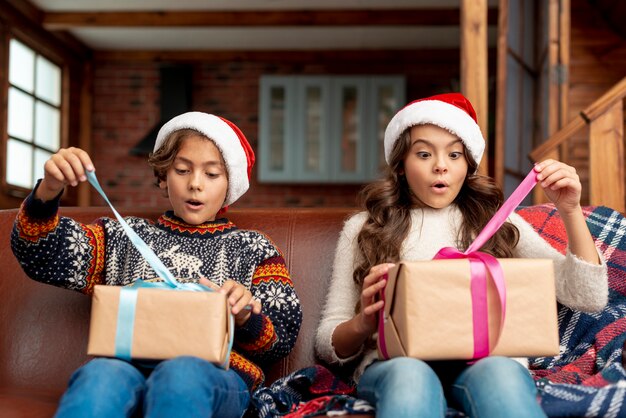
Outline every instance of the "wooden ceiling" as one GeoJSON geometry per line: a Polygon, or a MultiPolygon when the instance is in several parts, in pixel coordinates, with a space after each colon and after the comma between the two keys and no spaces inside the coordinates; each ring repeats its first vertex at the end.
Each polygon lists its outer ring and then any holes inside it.
{"type": "MultiPolygon", "coordinates": [[[[339,2],[327,0],[315,0],[304,2],[273,0],[206,1],[182,0],[171,2],[160,0],[106,1],[80,0],[4,0],[9,4],[49,31],[66,37],[70,36],[93,51],[169,51],[228,50],[232,51],[255,50],[309,50],[416,49],[459,48],[460,0],[346,0],[339,2]]],[[[495,46],[495,29],[497,21],[497,0],[489,0],[488,21],[490,25],[490,43],[495,46]]]]}

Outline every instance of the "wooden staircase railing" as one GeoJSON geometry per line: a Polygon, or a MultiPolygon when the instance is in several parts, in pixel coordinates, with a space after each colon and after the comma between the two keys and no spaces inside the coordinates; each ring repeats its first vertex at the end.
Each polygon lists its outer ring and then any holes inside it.
{"type": "MultiPolygon", "coordinates": [[[[626,95],[626,76],[602,96],[581,112],[578,117],[573,120],[532,151],[529,155],[532,160],[536,162],[549,158],[559,159],[561,146],[582,128],[589,124],[589,205],[602,205],[610,207],[621,212],[625,212],[626,199],[625,192],[624,149],[624,113],[623,102],[626,95]]],[[[541,203],[540,195],[535,194],[535,203],[541,203]]]]}

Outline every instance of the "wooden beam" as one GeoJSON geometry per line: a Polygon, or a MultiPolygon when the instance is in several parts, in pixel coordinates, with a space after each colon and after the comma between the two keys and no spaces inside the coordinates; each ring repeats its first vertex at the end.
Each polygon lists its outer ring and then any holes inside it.
{"type": "MultiPolygon", "coordinates": [[[[69,29],[80,27],[239,27],[262,26],[379,26],[402,25],[443,26],[459,26],[459,15],[457,9],[372,9],[368,10],[328,10],[270,11],[265,10],[251,11],[159,11],[97,12],[49,12],[43,14],[42,23],[47,30],[69,29]]],[[[498,9],[494,8],[489,10],[491,22],[496,22],[498,9]]]]}
{"type": "Polygon", "coordinates": [[[505,166],[505,143],[506,121],[507,65],[508,33],[509,27],[508,20],[509,0],[499,0],[498,36],[497,43],[497,70],[496,93],[496,110],[495,133],[494,162],[494,173],[493,177],[500,188],[504,190],[505,166]]]}
{"type": "Polygon", "coordinates": [[[620,101],[615,103],[603,114],[596,117],[590,124],[590,140],[589,144],[590,170],[590,204],[607,206],[623,213],[625,209],[623,129],[624,124],[623,113],[623,105],[620,101]]]}
{"type": "MultiPolygon", "coordinates": [[[[473,105],[476,112],[480,128],[486,140],[488,139],[488,96],[487,75],[488,67],[487,44],[487,0],[461,0],[461,90],[473,105]]],[[[486,143],[484,156],[479,168],[481,174],[488,174],[489,151],[486,143]]]]}
{"type": "MultiPolygon", "coordinates": [[[[561,99],[560,94],[561,90],[559,73],[560,69],[559,49],[560,45],[559,4],[560,0],[549,0],[547,21],[548,23],[548,63],[549,73],[547,82],[548,92],[548,121],[547,132],[549,137],[559,130],[562,125],[560,121],[560,103],[561,99]]],[[[545,138],[536,138],[540,140],[545,138]]],[[[539,97],[543,96],[540,93],[539,97]]]]}
{"type": "Polygon", "coordinates": [[[559,51],[560,63],[563,74],[562,73],[563,78],[560,87],[560,113],[559,128],[562,127],[569,118],[569,79],[570,55],[571,10],[570,0],[561,0],[561,5],[559,22],[560,34],[560,40],[559,51]]]}
{"type": "Polygon", "coordinates": [[[422,49],[418,50],[368,50],[366,54],[361,50],[274,50],[252,51],[226,50],[167,51],[137,50],[102,50],[94,51],[94,61],[143,61],[158,62],[171,61],[182,62],[186,61],[193,62],[253,61],[299,62],[352,61],[388,61],[396,64],[435,63],[448,63],[454,66],[458,66],[458,49],[422,49]]]}

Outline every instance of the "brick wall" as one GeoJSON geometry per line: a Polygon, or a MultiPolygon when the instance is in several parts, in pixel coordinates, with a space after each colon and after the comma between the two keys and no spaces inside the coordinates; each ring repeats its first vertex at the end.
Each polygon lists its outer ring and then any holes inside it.
{"type": "MultiPolygon", "coordinates": [[[[129,152],[137,143],[159,120],[159,68],[151,63],[115,64],[98,63],[94,68],[93,101],[91,153],[99,180],[114,205],[122,207],[144,206],[154,207],[168,202],[159,196],[158,188],[152,186],[152,174],[145,157],[130,156],[129,152]]],[[[92,190],[92,204],[105,204],[96,192],[92,190]]]]}
{"type": "MultiPolygon", "coordinates": [[[[284,56],[284,60],[269,60],[194,62],[193,67],[193,82],[192,109],[221,115],[235,122],[246,135],[256,152],[258,132],[258,103],[259,79],[262,75],[313,74],[407,74],[407,100],[458,88],[459,71],[458,50],[449,51],[415,52],[393,63],[388,60],[374,60],[366,53],[352,59],[311,59],[309,55],[296,53],[296,58],[284,56]]],[[[144,157],[130,156],[129,151],[159,122],[159,64],[155,62],[129,62],[118,60],[97,60],[94,69],[92,145],[91,152],[100,181],[113,203],[119,207],[168,207],[168,202],[154,185],[154,178],[144,157]]],[[[356,196],[362,185],[291,185],[261,184],[256,179],[256,170],[253,171],[250,191],[236,203],[236,207],[260,207],[297,206],[305,207],[355,206],[356,196]]],[[[91,197],[92,204],[103,204],[102,199],[93,191],[91,197]]]]}

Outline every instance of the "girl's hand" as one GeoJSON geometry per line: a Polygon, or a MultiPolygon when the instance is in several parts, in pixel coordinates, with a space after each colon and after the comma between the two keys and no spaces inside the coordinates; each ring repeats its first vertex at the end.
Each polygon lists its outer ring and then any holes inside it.
{"type": "Polygon", "coordinates": [[[44,201],[47,201],[52,199],[62,192],[66,185],[77,186],[79,182],[83,182],[87,180],[85,172],[94,170],[93,164],[88,154],[81,149],[72,147],[67,149],[61,149],[50,157],[44,165],[44,177],[37,190],[36,197],[44,201]]]}
{"type": "Polygon", "coordinates": [[[377,265],[371,268],[369,274],[364,278],[361,295],[360,304],[360,311],[357,317],[357,322],[359,330],[363,335],[370,336],[377,330],[377,325],[378,313],[384,306],[384,302],[377,297],[380,291],[384,288],[387,281],[384,277],[389,270],[394,264],[388,263],[377,265]]]}
{"type": "Polygon", "coordinates": [[[199,283],[217,290],[221,293],[226,295],[228,302],[231,307],[231,311],[235,318],[235,322],[237,326],[243,326],[248,320],[252,313],[259,314],[261,313],[261,303],[253,297],[251,292],[241,284],[233,280],[228,280],[223,284],[221,288],[216,285],[205,278],[201,278],[199,283]]]}
{"type": "Polygon", "coordinates": [[[575,168],[558,161],[549,159],[535,165],[534,170],[538,173],[537,178],[540,184],[547,196],[555,205],[561,214],[570,214],[576,211],[580,211],[580,202],[582,186],[578,175],[575,168]]]}
{"type": "Polygon", "coordinates": [[[384,308],[384,302],[376,297],[385,286],[387,281],[384,277],[394,264],[388,263],[373,266],[363,280],[359,304],[360,308],[359,312],[349,320],[343,322],[336,326],[331,337],[333,346],[336,354],[339,358],[347,358],[355,354],[362,348],[363,344],[377,329],[378,321],[377,321],[380,310],[384,308]]]}

